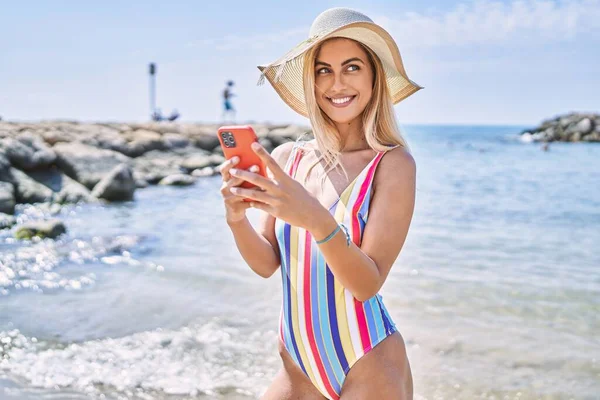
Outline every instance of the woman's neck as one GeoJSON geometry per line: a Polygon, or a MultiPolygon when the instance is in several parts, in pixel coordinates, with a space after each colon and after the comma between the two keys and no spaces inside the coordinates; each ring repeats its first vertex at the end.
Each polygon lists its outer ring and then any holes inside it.
{"type": "Polygon", "coordinates": [[[363,131],[362,118],[360,116],[347,123],[334,123],[341,137],[342,143],[342,152],[349,152],[363,150],[369,148],[363,131]]]}

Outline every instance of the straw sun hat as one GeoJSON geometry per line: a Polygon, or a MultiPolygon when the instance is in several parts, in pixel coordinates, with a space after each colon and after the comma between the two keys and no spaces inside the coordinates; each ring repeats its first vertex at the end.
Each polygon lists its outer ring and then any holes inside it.
{"type": "Polygon", "coordinates": [[[334,37],[348,38],[359,42],[370,48],[379,58],[382,62],[390,94],[395,105],[412,94],[423,88],[409,79],[404,68],[398,47],[389,33],[362,13],[346,8],[332,8],[323,12],[313,21],[308,38],[297,45],[280,58],[271,63],[258,66],[261,74],[258,84],[263,84],[265,78],[269,81],[280,96],[291,108],[303,116],[308,117],[303,88],[303,75],[304,53],[325,40],[334,37]]]}

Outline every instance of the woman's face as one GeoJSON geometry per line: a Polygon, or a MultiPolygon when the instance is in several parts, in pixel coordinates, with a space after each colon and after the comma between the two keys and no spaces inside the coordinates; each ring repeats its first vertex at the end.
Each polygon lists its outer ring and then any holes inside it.
{"type": "Polygon", "coordinates": [[[372,96],[373,70],[369,61],[367,54],[359,44],[352,40],[341,38],[334,38],[323,43],[317,54],[314,67],[315,77],[315,92],[316,100],[320,108],[336,123],[349,123],[361,115],[372,96]]]}

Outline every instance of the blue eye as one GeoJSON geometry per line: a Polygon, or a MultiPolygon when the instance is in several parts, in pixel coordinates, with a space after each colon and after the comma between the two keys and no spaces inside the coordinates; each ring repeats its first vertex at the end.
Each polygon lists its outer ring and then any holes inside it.
{"type": "Polygon", "coordinates": [[[356,71],[360,70],[359,66],[355,65],[352,65],[348,66],[348,69],[353,68],[356,68],[352,71],[356,71]]]}
{"type": "Polygon", "coordinates": [[[317,74],[321,74],[323,71],[327,72],[329,71],[328,68],[324,68],[326,67],[322,68],[321,68],[317,70],[317,74]]]}

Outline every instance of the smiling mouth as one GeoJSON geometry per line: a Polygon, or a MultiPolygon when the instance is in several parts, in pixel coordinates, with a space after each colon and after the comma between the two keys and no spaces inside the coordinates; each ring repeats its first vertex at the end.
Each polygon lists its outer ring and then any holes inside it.
{"type": "Polygon", "coordinates": [[[333,98],[327,97],[328,101],[335,107],[344,107],[348,105],[353,101],[356,96],[357,95],[352,95],[354,96],[349,96],[333,98]]]}

